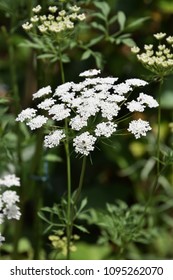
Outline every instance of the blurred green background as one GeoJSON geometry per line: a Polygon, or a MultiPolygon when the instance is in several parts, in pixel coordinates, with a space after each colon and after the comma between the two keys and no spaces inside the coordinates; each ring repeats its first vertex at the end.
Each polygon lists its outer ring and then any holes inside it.
{"type": "MultiPolygon", "coordinates": [[[[63,5],[62,1],[0,0],[0,160],[0,173],[14,171],[21,179],[21,186],[20,191],[22,216],[21,220],[16,222],[10,221],[1,227],[7,240],[1,248],[0,259],[7,259],[46,259],[53,258],[52,248],[47,233],[43,234],[46,225],[38,217],[37,213],[42,206],[50,206],[59,202],[66,189],[66,167],[63,151],[59,148],[47,151],[38,149],[40,142],[39,132],[33,133],[22,124],[16,124],[15,117],[23,109],[32,105],[32,93],[42,86],[51,84],[54,88],[61,83],[59,63],[50,63],[49,59],[36,60],[36,50],[20,45],[29,37],[21,26],[30,16],[33,7],[40,3],[46,11],[47,6],[54,4],[63,5]]],[[[142,113],[141,117],[148,119],[154,129],[146,137],[137,141],[131,136],[114,136],[109,143],[99,143],[98,149],[92,155],[92,161],[88,160],[82,196],[88,198],[87,208],[99,213],[106,211],[106,202],[114,206],[117,200],[122,200],[128,205],[129,209],[136,204],[145,206],[149,198],[154,177],[153,173],[156,163],[155,156],[155,145],[157,130],[157,110],[152,110],[146,115],[142,113]]],[[[125,26],[120,35],[130,34],[126,37],[119,37],[113,42],[106,40],[102,40],[93,46],[92,50],[97,54],[98,60],[91,56],[86,59],[81,60],[83,52],[81,48],[68,49],[70,61],[64,65],[66,81],[78,81],[78,74],[82,71],[100,66],[104,75],[117,76],[122,80],[128,78],[141,78],[149,81],[149,85],[146,89],[146,93],[150,94],[157,99],[158,87],[158,82],[151,77],[149,72],[142,67],[130,50],[130,46],[135,42],[140,48],[145,44],[153,43],[153,34],[159,32],[165,32],[169,35],[173,35],[173,2],[168,0],[111,0],[105,1],[110,7],[110,18],[122,10],[126,17],[125,26]],[[139,21],[133,27],[133,23],[139,21]],[[125,28],[132,24],[131,28],[125,28]]],[[[147,228],[149,236],[144,243],[133,240],[124,245],[125,247],[122,258],[129,259],[173,259],[173,175],[172,158],[170,163],[160,178],[160,187],[155,193],[151,204],[151,208],[146,217],[147,221],[142,230],[147,228]]],[[[105,233],[105,229],[98,225],[98,219],[102,220],[102,216],[95,217],[91,215],[91,220],[82,220],[78,222],[84,224],[88,229],[89,233],[79,233],[81,239],[76,243],[77,251],[71,256],[75,259],[113,259],[119,258],[119,250],[120,244],[114,241],[112,235],[118,231],[117,223],[111,233],[105,233]]],[[[162,113],[161,134],[163,159],[172,154],[173,138],[173,90],[172,75],[165,79],[162,91],[161,103],[162,113]]],[[[94,3],[103,1],[70,1],[81,6],[83,10],[88,11],[87,25],[91,27],[93,19],[89,12],[98,10],[94,3]]],[[[81,161],[72,153],[72,174],[73,190],[76,187],[80,173],[81,161]]],[[[101,31],[95,28],[89,28],[80,33],[79,40],[88,42],[95,37],[101,35],[101,31]]],[[[127,215],[119,207],[119,213],[127,241],[128,231],[127,215]]],[[[110,27],[110,35],[120,30],[120,22],[115,21],[110,27]]],[[[97,17],[95,21],[101,22],[97,17]]]]}

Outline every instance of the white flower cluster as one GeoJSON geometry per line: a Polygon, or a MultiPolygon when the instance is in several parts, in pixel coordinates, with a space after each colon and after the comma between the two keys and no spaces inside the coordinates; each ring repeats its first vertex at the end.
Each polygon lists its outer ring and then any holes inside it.
{"type": "MultiPolygon", "coordinates": [[[[148,83],[139,79],[129,79],[124,82],[119,83],[117,82],[118,78],[112,77],[99,77],[100,71],[101,70],[91,69],[80,74],[80,77],[84,77],[83,81],[78,83],[68,82],[57,87],[54,93],[48,98],[47,94],[52,92],[51,88],[49,87],[41,89],[33,95],[33,99],[37,99],[38,102],[37,109],[33,109],[29,108],[22,111],[18,116],[16,120],[21,122],[26,121],[26,123],[32,130],[40,127],[48,122],[49,118],[57,123],[57,128],[49,134],[45,136],[44,143],[45,146],[51,148],[58,146],[61,141],[65,141],[67,137],[72,140],[75,151],[77,153],[88,156],[90,152],[94,150],[96,142],[100,137],[110,138],[117,131],[118,123],[118,116],[123,105],[130,112],[143,112],[146,107],[153,108],[158,106],[157,101],[151,96],[141,92],[136,99],[129,102],[127,100],[134,87],[139,87],[144,86],[148,83]],[[38,110],[41,109],[45,114],[41,116],[38,110]],[[63,124],[63,120],[68,126],[68,130],[63,124]]],[[[145,136],[147,131],[151,129],[148,122],[140,119],[129,123],[128,131],[132,133],[137,138],[145,136]]]]}
{"type": "MultiPolygon", "coordinates": [[[[18,208],[17,204],[19,201],[19,197],[16,192],[17,191],[10,190],[6,190],[6,188],[9,188],[13,186],[20,186],[20,181],[18,177],[17,178],[14,174],[11,174],[4,176],[4,178],[0,178],[0,226],[4,221],[6,219],[10,220],[11,219],[15,219],[19,220],[21,215],[19,207],[18,208]]],[[[2,242],[6,239],[0,234],[0,244],[1,246],[2,242]]]]}
{"type": "Polygon", "coordinates": [[[173,71],[173,55],[172,48],[173,40],[173,36],[170,36],[166,37],[166,33],[157,33],[153,35],[158,41],[158,45],[156,49],[152,44],[146,45],[144,45],[144,52],[140,53],[140,48],[136,47],[136,46],[131,49],[133,53],[137,54],[137,58],[144,66],[144,67],[156,74],[162,77],[171,74],[173,71]],[[161,45],[161,39],[162,41],[165,37],[165,43],[161,45]]]}
{"type": "Polygon", "coordinates": [[[77,5],[71,6],[69,7],[68,11],[62,10],[57,13],[58,8],[55,6],[49,6],[48,10],[49,10],[50,13],[45,15],[38,15],[41,11],[42,7],[39,5],[34,8],[33,7],[33,12],[35,15],[31,17],[29,22],[24,23],[22,26],[26,31],[30,31],[35,26],[37,26],[38,30],[42,33],[58,33],[73,29],[75,25],[75,22],[79,21],[83,21],[85,19],[85,15],[86,14],[78,12],[80,11],[80,7],[75,6],[77,5]]]}

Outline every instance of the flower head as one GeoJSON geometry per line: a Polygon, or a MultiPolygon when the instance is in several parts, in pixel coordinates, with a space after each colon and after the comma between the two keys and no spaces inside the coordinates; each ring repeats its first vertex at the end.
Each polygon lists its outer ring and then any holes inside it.
{"type": "Polygon", "coordinates": [[[139,53],[141,52],[140,51],[139,49],[136,53],[133,48],[131,49],[133,53],[137,54],[137,58],[144,66],[146,68],[161,78],[164,76],[171,74],[173,71],[173,54],[172,50],[171,45],[173,42],[173,38],[171,35],[166,38],[166,33],[160,33],[154,34],[154,36],[159,42],[157,47],[154,47],[154,46],[150,44],[144,46],[144,52],[139,53]],[[165,39],[165,44],[161,44],[159,40],[165,39]]]}
{"type": "Polygon", "coordinates": [[[88,156],[90,152],[94,150],[94,145],[97,139],[97,138],[93,136],[88,132],[85,132],[81,134],[80,135],[75,137],[73,141],[73,145],[75,148],[76,153],[79,153],[83,155],[88,156]]]}
{"type": "MultiPolygon", "coordinates": [[[[16,192],[17,191],[10,190],[6,190],[6,187],[11,188],[9,187],[16,186],[20,186],[20,181],[18,177],[17,177],[13,174],[9,174],[7,175],[6,175],[2,178],[0,178],[0,225],[3,224],[6,219],[19,219],[21,215],[19,207],[18,208],[17,204],[19,201],[19,197],[16,192]]],[[[0,232],[0,246],[5,239],[0,232]]]]}
{"type": "Polygon", "coordinates": [[[133,134],[134,134],[135,138],[137,139],[141,137],[142,136],[146,136],[146,132],[151,130],[151,128],[148,121],[143,121],[145,120],[137,119],[139,120],[134,120],[130,122],[129,127],[127,130],[133,134]]]}

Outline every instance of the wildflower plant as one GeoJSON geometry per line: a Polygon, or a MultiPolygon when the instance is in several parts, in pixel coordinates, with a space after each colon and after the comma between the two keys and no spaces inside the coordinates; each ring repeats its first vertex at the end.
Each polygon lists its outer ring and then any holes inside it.
{"type": "MultiPolygon", "coordinates": [[[[92,69],[81,73],[79,76],[85,80],[78,83],[72,82],[67,82],[60,85],[53,91],[50,86],[44,87],[33,94],[33,100],[35,103],[35,108],[28,108],[23,110],[15,120],[25,123],[32,131],[45,126],[44,144],[44,148],[53,148],[63,144],[66,152],[68,192],[67,193],[67,200],[62,199],[61,205],[54,208],[45,210],[59,216],[60,222],[58,226],[65,230],[67,239],[66,245],[67,259],[70,255],[70,245],[72,241],[72,228],[76,227],[82,230],[86,230],[77,226],[75,222],[81,212],[86,204],[86,200],[82,201],[79,209],[76,208],[83,182],[86,163],[86,157],[91,157],[99,142],[103,138],[109,138],[113,135],[122,134],[122,128],[126,134],[131,133],[137,139],[147,134],[151,129],[149,122],[140,118],[131,120],[131,116],[136,112],[143,112],[147,107],[154,108],[158,106],[157,101],[151,96],[142,92],[132,100],[128,99],[136,88],[140,89],[148,84],[146,81],[139,79],[128,79],[123,82],[118,83],[118,77],[101,77],[100,70],[92,69]],[[71,192],[71,165],[70,160],[72,150],[78,156],[82,157],[82,164],[81,175],[79,181],[79,185],[73,195],[71,192]],[[122,109],[127,112],[124,116],[122,112],[122,109]],[[124,120],[125,127],[121,127],[124,120]]],[[[52,221],[51,226],[56,225],[52,221]]]]}
{"type": "Polygon", "coordinates": [[[24,30],[29,34],[30,40],[26,40],[22,45],[36,49],[38,52],[38,58],[43,59],[49,59],[51,63],[58,61],[66,63],[70,61],[69,57],[66,52],[73,44],[75,40],[78,33],[78,25],[85,20],[86,16],[85,13],[81,12],[81,8],[75,5],[67,5],[67,8],[60,9],[56,6],[48,6],[48,13],[42,14],[42,7],[39,5],[32,9],[33,14],[29,21],[25,22],[22,26],[24,30]]]}
{"type": "MultiPolygon", "coordinates": [[[[161,171],[160,166],[161,160],[162,162],[161,155],[160,143],[161,141],[160,137],[161,115],[161,90],[165,77],[173,73],[173,52],[172,48],[173,40],[173,36],[167,36],[167,34],[162,32],[153,35],[155,40],[157,40],[157,44],[155,45],[151,44],[147,45],[144,45],[144,51],[141,52],[140,48],[136,46],[134,46],[131,50],[135,55],[136,53],[137,58],[142,64],[144,67],[154,74],[154,78],[158,81],[159,81],[159,85],[158,98],[157,98],[159,106],[158,109],[158,121],[157,119],[158,124],[157,141],[156,149],[157,167],[157,178],[159,178],[160,172],[161,171]]],[[[158,181],[157,179],[156,186],[158,185],[158,181]]]]}
{"type": "MultiPolygon", "coordinates": [[[[6,221],[4,220],[9,220],[14,219],[19,220],[21,215],[19,206],[18,205],[19,201],[19,197],[16,192],[17,191],[12,190],[8,190],[12,187],[15,186],[19,187],[20,185],[20,181],[18,177],[17,177],[13,174],[9,174],[0,179],[0,225],[1,225],[6,221]]],[[[5,239],[6,238],[0,234],[0,246],[5,239]]]]}

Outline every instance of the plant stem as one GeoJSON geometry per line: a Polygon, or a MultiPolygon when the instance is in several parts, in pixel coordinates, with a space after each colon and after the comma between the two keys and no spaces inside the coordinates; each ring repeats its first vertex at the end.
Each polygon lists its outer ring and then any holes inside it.
{"type": "Polygon", "coordinates": [[[80,176],[79,183],[75,198],[75,202],[77,202],[79,198],[83,184],[84,178],[86,167],[86,162],[87,158],[85,155],[82,160],[82,164],[80,176]]]}
{"type": "MultiPolygon", "coordinates": [[[[66,227],[67,245],[67,249],[66,247],[67,252],[66,257],[68,261],[70,258],[70,245],[72,229],[71,212],[71,168],[70,151],[69,147],[68,128],[68,120],[66,117],[65,122],[66,140],[64,144],[65,148],[66,158],[67,178],[67,220],[66,227]]],[[[65,83],[65,79],[64,68],[63,66],[61,49],[59,46],[59,53],[60,61],[59,59],[62,83],[65,83]]]]}
{"type": "Polygon", "coordinates": [[[158,94],[158,101],[159,105],[158,109],[157,124],[158,125],[157,132],[156,150],[157,164],[157,177],[159,181],[160,167],[160,138],[161,122],[161,90],[163,82],[163,79],[160,79],[159,89],[158,94]]]}
{"type": "MultiPolygon", "coordinates": [[[[66,226],[67,242],[67,260],[71,259],[70,258],[70,247],[71,233],[72,229],[71,216],[71,167],[70,154],[69,147],[68,134],[66,137],[67,140],[65,142],[66,162],[67,170],[67,222],[66,226]]],[[[68,128],[68,124],[66,119],[66,132],[68,128]]]]}

